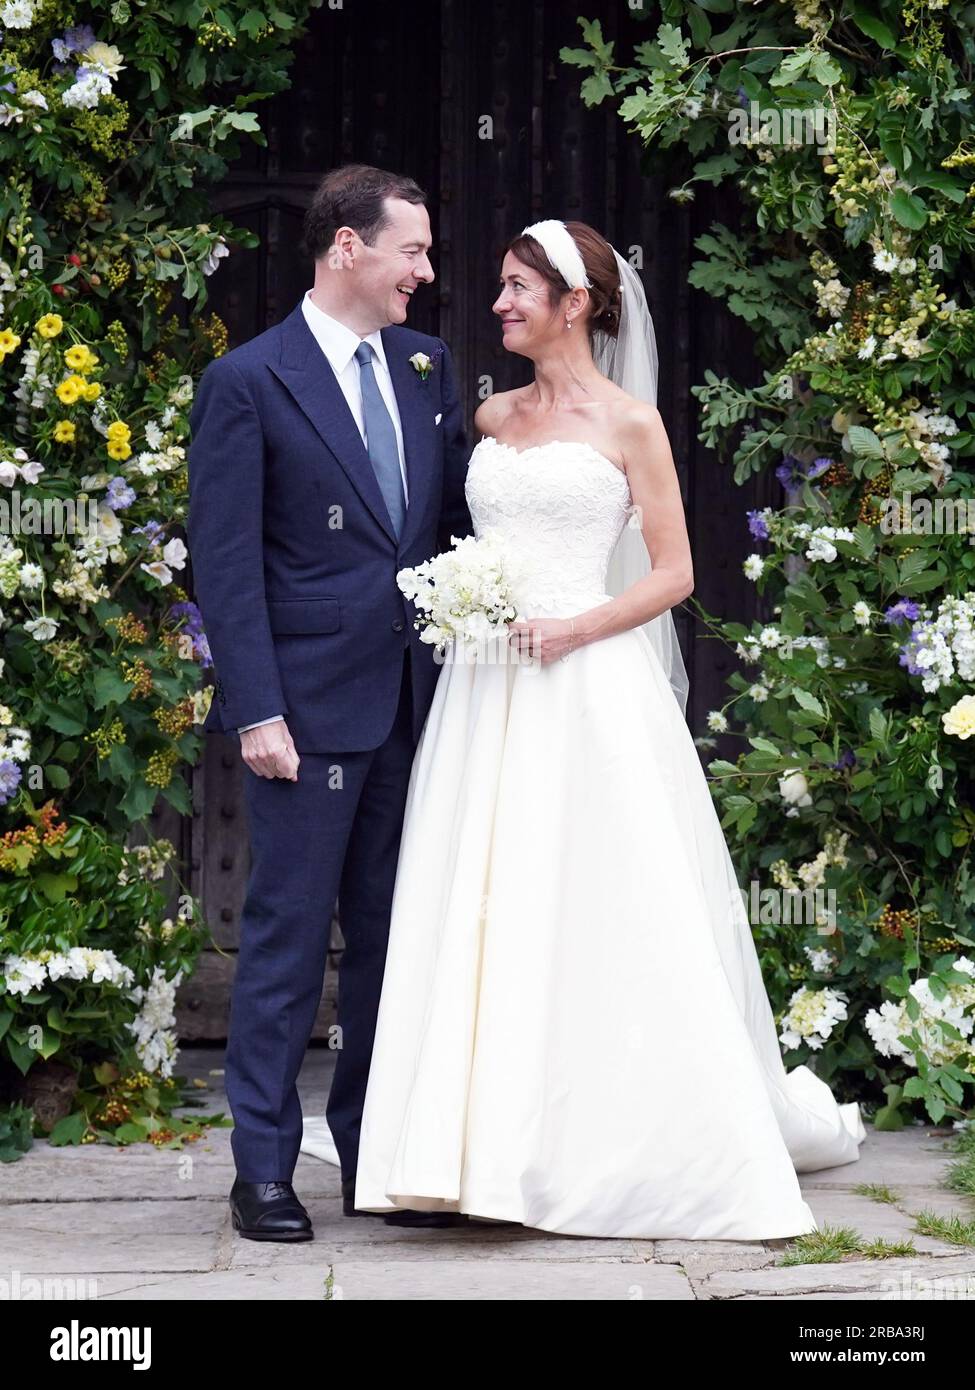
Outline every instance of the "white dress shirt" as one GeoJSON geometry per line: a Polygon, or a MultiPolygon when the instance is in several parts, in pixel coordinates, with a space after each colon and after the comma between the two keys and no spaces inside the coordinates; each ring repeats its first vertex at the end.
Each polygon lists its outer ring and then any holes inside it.
{"type": "MultiPolygon", "coordinates": [[[[362,341],[369,343],[374,353],[372,365],[375,379],[394,426],[405,498],[408,504],[408,489],[401,419],[379,329],[364,337],[317,307],[311,299],[312,290],[307,290],[302,301],[302,312],[310,330],[333,370],[365,445],[367,445],[360,381],[360,366],[354,354],[362,341]]],[[[238,728],[239,732],[283,719],[283,715],[278,715],[238,728]]]]}

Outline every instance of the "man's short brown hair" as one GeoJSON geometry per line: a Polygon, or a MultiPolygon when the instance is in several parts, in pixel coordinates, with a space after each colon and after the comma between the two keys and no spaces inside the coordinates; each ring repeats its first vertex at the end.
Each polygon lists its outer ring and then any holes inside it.
{"type": "Polygon", "coordinates": [[[355,230],[367,245],[373,245],[377,236],[388,222],[384,199],[391,197],[415,204],[426,204],[426,194],[412,178],[363,164],[347,164],[327,173],[319,185],[304,218],[302,250],[313,259],[323,256],[331,246],[339,226],[348,226],[355,230]]]}

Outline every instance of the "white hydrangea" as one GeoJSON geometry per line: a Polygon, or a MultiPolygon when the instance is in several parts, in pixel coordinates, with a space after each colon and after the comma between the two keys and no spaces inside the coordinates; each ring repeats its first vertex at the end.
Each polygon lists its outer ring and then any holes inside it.
{"type": "Polygon", "coordinates": [[[761,577],[765,567],[765,562],[762,556],[756,553],[752,553],[747,557],[743,563],[743,571],[746,577],[751,581],[755,581],[761,577]]]}
{"type": "Polygon", "coordinates": [[[836,1024],[847,1018],[848,996],[829,987],[818,989],[803,987],[792,995],[788,1009],[782,1020],[782,1030],[779,1035],[780,1041],[789,1050],[797,1049],[804,1041],[811,1050],[819,1050],[830,1036],[836,1024]]]}
{"type": "Polygon", "coordinates": [[[933,693],[956,678],[967,683],[975,682],[975,591],[968,591],[963,595],[943,598],[934,616],[925,607],[913,626],[907,648],[911,664],[922,673],[922,686],[926,693],[933,693]]]}
{"type": "Polygon", "coordinates": [[[27,994],[42,987],[48,979],[54,981],[62,978],[95,984],[107,983],[116,986],[129,986],[135,978],[132,970],[123,964],[111,950],[76,946],[63,953],[46,951],[25,956],[8,956],[4,962],[4,974],[9,992],[27,994]]]}
{"type": "Polygon", "coordinates": [[[838,540],[851,541],[855,539],[852,531],[848,528],[843,527],[821,526],[812,531],[806,552],[806,558],[812,561],[817,560],[824,560],[830,562],[836,559],[838,553],[834,541],[838,540]]]}
{"type": "Polygon", "coordinates": [[[806,946],[804,950],[811,967],[814,972],[821,975],[830,973],[836,962],[833,953],[824,948],[813,948],[806,946]]]}
{"type": "Polygon", "coordinates": [[[148,987],[139,986],[130,993],[130,998],[141,1006],[138,1015],[128,1026],[135,1039],[135,1050],[146,1072],[161,1074],[165,1079],[171,1076],[178,1049],[174,1028],[175,1022],[175,994],[184,974],[181,970],[171,979],[167,979],[162,968],[156,965],[148,987]]]}
{"type": "Polygon", "coordinates": [[[865,1026],[880,1056],[898,1058],[910,1066],[917,1068],[917,1057],[899,1038],[916,1030],[921,1040],[924,1056],[934,1065],[943,1065],[970,1049],[969,1041],[975,1022],[971,1010],[975,1000],[975,966],[967,957],[958,957],[953,963],[955,969],[967,975],[973,982],[966,985],[951,985],[941,1000],[933,995],[928,978],[917,979],[908,990],[920,1007],[920,1017],[911,1021],[905,1001],[885,1001],[878,1010],[870,1010],[865,1017],[865,1026]],[[942,1020],[953,1026],[962,1036],[960,1040],[945,1036],[939,1025],[942,1020]]]}

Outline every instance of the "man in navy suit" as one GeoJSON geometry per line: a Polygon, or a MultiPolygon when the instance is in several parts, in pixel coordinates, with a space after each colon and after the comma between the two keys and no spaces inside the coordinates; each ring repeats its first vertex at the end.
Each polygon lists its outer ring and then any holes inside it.
{"type": "MultiPolygon", "coordinates": [[[[411,295],[433,279],[430,225],[422,191],[412,179],[355,164],[326,175],[305,217],[304,242],[315,263],[314,286],[283,322],[210,364],[202,376],[191,419],[189,536],[196,593],[215,663],[215,693],[205,727],[240,733],[252,857],[232,1000],[226,1071],[236,1177],[230,1198],[235,1227],[246,1237],[275,1240],[310,1239],[311,1223],[291,1184],[303,1130],[296,1080],[320,1001],[333,906],[338,898],[345,948],[339,973],[339,1050],[326,1113],[341,1161],[344,1211],[352,1216],[361,1117],[385,961],[392,892],[411,763],[439,672],[430,647],[418,642],[412,608],[396,587],[396,571],[421,562],[472,530],[463,492],[469,452],[449,351],[443,342],[404,327],[411,295]]],[[[436,1224],[428,1214],[393,1213],[403,1224],[436,1224]]]]}

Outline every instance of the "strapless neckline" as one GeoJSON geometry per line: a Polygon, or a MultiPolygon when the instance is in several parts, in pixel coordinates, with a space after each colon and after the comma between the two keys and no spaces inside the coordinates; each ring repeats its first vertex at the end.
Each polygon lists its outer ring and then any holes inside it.
{"type": "Polygon", "coordinates": [[[484,435],[476,447],[484,443],[490,443],[501,449],[519,457],[555,447],[569,448],[583,451],[606,465],[629,486],[625,472],[610,460],[607,456],[586,441],[552,440],[520,448],[499,440],[496,436],[484,435]]]}

